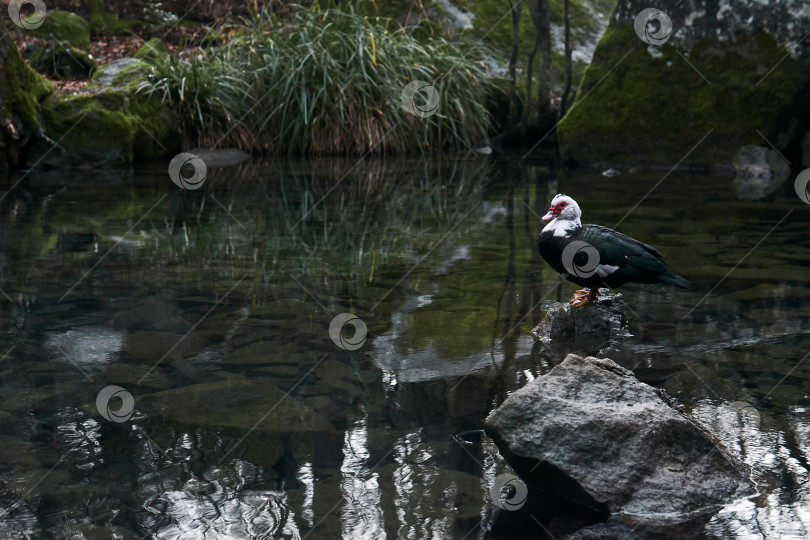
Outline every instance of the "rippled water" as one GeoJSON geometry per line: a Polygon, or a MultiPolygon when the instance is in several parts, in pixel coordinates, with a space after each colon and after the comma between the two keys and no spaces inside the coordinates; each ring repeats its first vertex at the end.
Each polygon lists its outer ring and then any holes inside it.
{"type": "Polygon", "coordinates": [[[504,158],[430,159],[256,163],[212,170],[201,191],[178,190],[161,169],[120,172],[32,172],[0,202],[0,525],[0,538],[309,538],[540,538],[566,529],[553,512],[537,517],[496,509],[487,493],[497,475],[508,470],[492,442],[480,432],[485,416],[511,392],[559,363],[568,351],[602,353],[677,397],[750,467],[761,495],[728,506],[707,525],[707,538],[790,538],[810,535],[810,270],[809,210],[787,186],[763,200],[739,200],[730,179],[677,172],[655,187],[665,173],[625,173],[618,177],[555,173],[553,164],[504,158]],[[562,283],[536,253],[537,217],[558,190],[576,197],[588,221],[612,226],[657,246],[674,269],[694,283],[688,292],[650,285],[624,287],[630,335],[615,344],[541,344],[530,335],[551,302],[569,299],[574,285],[562,283]],[[369,335],[357,350],[340,349],[329,335],[330,322],[340,313],[352,313],[365,323],[369,335]],[[98,392],[112,384],[122,388],[106,409],[97,407],[98,392]],[[115,416],[127,392],[133,399],[132,415],[115,416]]]}

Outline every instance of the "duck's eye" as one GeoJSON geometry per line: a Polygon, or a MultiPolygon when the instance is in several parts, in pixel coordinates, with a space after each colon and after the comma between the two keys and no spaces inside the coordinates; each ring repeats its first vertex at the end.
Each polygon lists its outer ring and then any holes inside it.
{"type": "Polygon", "coordinates": [[[566,207],[567,205],[567,203],[566,202],[562,202],[558,204],[561,209],[566,207]]]}

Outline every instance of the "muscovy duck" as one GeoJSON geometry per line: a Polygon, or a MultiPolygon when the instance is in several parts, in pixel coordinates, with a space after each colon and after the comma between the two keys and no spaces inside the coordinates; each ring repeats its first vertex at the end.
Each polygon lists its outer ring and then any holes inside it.
{"type": "Polygon", "coordinates": [[[543,221],[551,220],[543,229],[538,240],[538,248],[543,259],[563,277],[576,284],[591,290],[577,290],[571,303],[578,306],[592,303],[598,295],[600,287],[613,288],[629,282],[644,283],[662,282],[682,288],[690,287],[688,281],[670,271],[659,252],[654,248],[616,231],[597,225],[581,223],[581,209],[573,198],[558,193],[552,201],[549,212],[542,217],[543,221]]]}

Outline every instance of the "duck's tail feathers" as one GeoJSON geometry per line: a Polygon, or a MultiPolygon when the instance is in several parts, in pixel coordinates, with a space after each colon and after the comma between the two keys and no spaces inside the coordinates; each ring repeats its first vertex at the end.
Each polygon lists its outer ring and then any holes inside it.
{"type": "Polygon", "coordinates": [[[675,274],[670,271],[659,276],[659,279],[664,282],[675,286],[684,289],[690,288],[690,282],[683,278],[675,274]]]}

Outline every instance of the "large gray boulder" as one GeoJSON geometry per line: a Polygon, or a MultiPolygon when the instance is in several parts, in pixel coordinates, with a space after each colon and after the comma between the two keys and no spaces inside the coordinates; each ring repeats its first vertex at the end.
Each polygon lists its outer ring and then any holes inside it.
{"type": "Polygon", "coordinates": [[[707,166],[731,172],[731,165],[738,148],[752,144],[774,146],[783,154],[798,157],[800,140],[810,126],[810,112],[805,105],[810,87],[810,40],[804,38],[810,30],[810,11],[806,0],[687,0],[652,4],[647,0],[619,0],[609,26],[598,44],[591,65],[584,73],[574,104],[557,128],[561,152],[568,161],[605,165],[707,166]],[[659,7],[664,13],[652,19],[652,7],[659,7]]]}
{"type": "Polygon", "coordinates": [[[485,428],[509,463],[530,488],[587,504],[605,504],[610,514],[610,521],[649,534],[689,535],[700,529],[723,505],[737,498],[754,493],[742,467],[729,456],[713,437],[684,412],[675,407],[665,394],[637,380],[632,373],[610,360],[569,354],[562,363],[513,394],[485,420],[485,428]]]}

